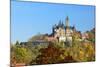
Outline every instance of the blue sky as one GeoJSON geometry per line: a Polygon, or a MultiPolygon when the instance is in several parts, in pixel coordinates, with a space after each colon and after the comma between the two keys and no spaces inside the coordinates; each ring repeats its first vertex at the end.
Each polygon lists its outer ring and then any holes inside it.
{"type": "Polygon", "coordinates": [[[95,6],[87,6],[67,4],[52,4],[48,3],[30,2],[23,2],[15,1],[11,1],[11,42],[16,42],[16,40],[21,41],[19,42],[24,41],[26,41],[31,37],[37,34],[38,33],[44,34],[47,33],[51,33],[52,31],[52,27],[54,24],[58,24],[59,20],[62,20],[65,25],[65,19],[68,15],[69,19],[70,25],[71,26],[75,25],[77,30],[82,31],[80,32],[84,32],[91,29],[95,27],[95,6]]]}

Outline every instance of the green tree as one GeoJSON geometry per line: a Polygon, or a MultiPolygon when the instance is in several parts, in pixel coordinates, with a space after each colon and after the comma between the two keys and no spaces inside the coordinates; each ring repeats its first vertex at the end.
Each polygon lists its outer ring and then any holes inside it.
{"type": "Polygon", "coordinates": [[[31,42],[38,40],[47,40],[46,37],[46,35],[44,34],[38,34],[36,35],[31,37],[28,41],[31,42]]]}
{"type": "MultiPolygon", "coordinates": [[[[13,60],[13,57],[17,64],[18,63],[22,63],[29,64],[32,59],[32,52],[28,49],[23,47],[19,47],[17,46],[16,48],[15,44],[12,48],[14,50],[11,50],[11,57],[13,60]]],[[[13,62],[12,61],[12,63],[13,63],[13,62]]]]}
{"type": "Polygon", "coordinates": [[[19,41],[16,41],[15,45],[18,46],[20,45],[19,41]]]}

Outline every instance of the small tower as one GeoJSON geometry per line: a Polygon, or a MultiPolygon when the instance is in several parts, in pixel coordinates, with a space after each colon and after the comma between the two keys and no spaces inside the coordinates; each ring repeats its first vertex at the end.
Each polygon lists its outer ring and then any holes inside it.
{"type": "Polygon", "coordinates": [[[66,27],[69,27],[69,19],[67,15],[66,20],[66,27]]]}
{"type": "Polygon", "coordinates": [[[75,33],[76,32],[75,23],[73,26],[73,32],[75,33]]]}
{"type": "Polygon", "coordinates": [[[65,31],[66,35],[66,45],[68,46],[72,46],[72,41],[71,30],[69,24],[69,19],[67,15],[66,20],[66,33],[65,31]]]}
{"type": "Polygon", "coordinates": [[[69,32],[69,19],[67,15],[66,20],[66,34],[70,33],[69,32]]]}

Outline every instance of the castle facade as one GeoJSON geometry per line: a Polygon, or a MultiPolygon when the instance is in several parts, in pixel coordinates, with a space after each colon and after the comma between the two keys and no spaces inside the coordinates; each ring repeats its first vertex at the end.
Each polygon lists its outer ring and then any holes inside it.
{"type": "Polygon", "coordinates": [[[67,43],[72,44],[72,35],[76,30],[74,26],[70,26],[69,23],[69,17],[67,16],[65,21],[65,25],[62,21],[59,21],[58,25],[55,24],[52,28],[52,34],[53,38],[58,40],[60,42],[69,42],[67,43]]]}

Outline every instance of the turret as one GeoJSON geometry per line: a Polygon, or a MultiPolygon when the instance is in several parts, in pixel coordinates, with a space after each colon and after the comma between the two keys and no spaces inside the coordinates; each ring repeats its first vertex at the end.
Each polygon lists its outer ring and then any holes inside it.
{"type": "Polygon", "coordinates": [[[66,20],[66,34],[69,33],[69,19],[67,15],[66,20]]]}
{"type": "Polygon", "coordinates": [[[69,19],[67,15],[66,20],[66,27],[69,27],[69,19]]]}

